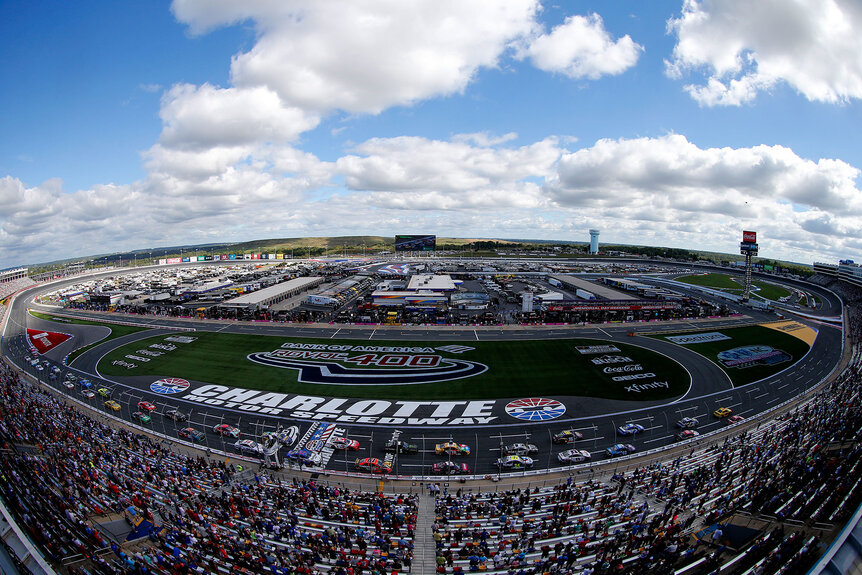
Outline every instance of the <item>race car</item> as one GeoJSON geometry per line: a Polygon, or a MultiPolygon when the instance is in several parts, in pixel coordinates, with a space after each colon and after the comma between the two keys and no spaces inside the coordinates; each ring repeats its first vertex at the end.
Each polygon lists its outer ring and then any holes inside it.
{"type": "Polygon", "coordinates": [[[147,401],[141,401],[137,403],[137,405],[138,409],[142,411],[152,412],[156,409],[155,405],[147,401]]]}
{"type": "Polygon", "coordinates": [[[218,434],[222,436],[228,436],[234,438],[238,438],[240,434],[240,430],[227,424],[221,424],[214,426],[213,431],[218,434]]]}
{"type": "Polygon", "coordinates": [[[179,437],[187,439],[190,439],[195,442],[204,442],[206,435],[201,431],[191,427],[187,427],[179,430],[178,433],[179,437]]]}
{"type": "Polygon", "coordinates": [[[69,390],[74,390],[75,388],[75,386],[73,382],[68,380],[64,382],[64,386],[69,390]]]}
{"type": "Polygon", "coordinates": [[[85,389],[81,392],[83,396],[89,399],[91,399],[95,397],[95,393],[89,389],[85,389]]]}
{"type": "Polygon", "coordinates": [[[713,415],[718,418],[723,418],[728,416],[732,414],[732,409],[725,407],[720,407],[713,412],[713,415]]]}
{"type": "Polygon", "coordinates": [[[296,426],[291,426],[285,429],[280,428],[275,431],[269,431],[265,432],[260,436],[265,444],[271,437],[275,442],[276,440],[284,445],[289,446],[295,442],[299,434],[299,428],[296,426]]]}
{"type": "Polygon", "coordinates": [[[104,402],[105,407],[111,410],[116,412],[121,410],[121,406],[117,401],[113,400],[108,400],[104,402]]]}
{"type": "Polygon", "coordinates": [[[527,456],[515,455],[507,455],[496,460],[497,467],[501,470],[507,470],[531,468],[533,464],[533,459],[527,456]]]}
{"type": "Polygon", "coordinates": [[[358,450],[360,446],[358,441],[351,439],[343,437],[338,437],[333,439],[330,443],[334,449],[345,450],[358,450]]]}
{"type": "Polygon", "coordinates": [[[460,444],[453,442],[447,442],[435,445],[435,453],[438,455],[470,455],[470,447],[464,444],[460,444]]]}
{"type": "Polygon", "coordinates": [[[448,460],[442,461],[433,464],[431,470],[432,474],[439,475],[451,475],[470,474],[470,469],[466,463],[458,463],[448,460]]]}
{"type": "Polygon", "coordinates": [[[405,454],[413,454],[418,453],[418,445],[399,440],[389,439],[384,445],[384,452],[388,453],[405,454]]]}
{"type": "Polygon", "coordinates": [[[732,425],[743,421],[744,417],[740,415],[733,415],[729,417],[728,417],[726,421],[727,425],[732,425]]]}
{"type": "Polygon", "coordinates": [[[502,448],[502,455],[533,455],[538,453],[538,448],[532,444],[519,443],[516,443],[507,445],[502,448]]]}
{"type": "Polygon", "coordinates": [[[358,457],[355,461],[355,468],[358,470],[381,474],[388,474],[392,472],[392,468],[383,461],[377,458],[365,458],[359,459],[358,457]]]}
{"type": "Polygon", "coordinates": [[[301,464],[302,465],[307,465],[311,466],[320,464],[322,460],[319,453],[303,448],[288,451],[285,455],[285,457],[290,460],[301,464]]]}
{"type": "Polygon", "coordinates": [[[683,429],[692,429],[697,426],[699,422],[696,418],[690,417],[685,417],[676,422],[676,427],[683,429]]]}
{"type": "Polygon", "coordinates": [[[573,443],[578,440],[583,439],[583,435],[579,432],[572,430],[563,430],[563,431],[556,433],[552,436],[552,440],[554,444],[568,444],[573,443]]]}
{"type": "Polygon", "coordinates": [[[97,390],[97,393],[101,396],[107,398],[111,396],[111,392],[108,388],[102,387],[97,390]]]}
{"type": "Polygon", "coordinates": [[[618,443],[606,449],[606,454],[611,457],[613,457],[630,454],[636,451],[636,448],[630,444],[626,444],[618,443]]]}
{"type": "Polygon", "coordinates": [[[569,449],[559,453],[557,457],[559,462],[564,463],[579,463],[591,460],[591,453],[585,450],[569,449]]]}
{"type": "Polygon", "coordinates": [[[259,455],[263,455],[264,450],[262,445],[250,439],[243,439],[245,440],[240,440],[235,443],[234,447],[241,452],[246,453],[250,453],[259,455]]]}
{"type": "Polygon", "coordinates": [[[679,440],[684,440],[693,438],[697,437],[701,434],[695,430],[687,429],[677,434],[676,437],[679,440]]]}
{"type": "Polygon", "coordinates": [[[188,417],[187,415],[181,412],[177,409],[172,409],[164,412],[164,417],[171,419],[176,422],[183,422],[187,421],[188,417]]]}
{"type": "Polygon", "coordinates": [[[621,426],[617,429],[618,434],[624,436],[635,435],[643,432],[645,429],[643,425],[632,423],[628,423],[621,426]]]}
{"type": "Polygon", "coordinates": [[[145,412],[137,411],[133,412],[131,416],[133,420],[135,420],[143,424],[149,423],[151,420],[151,416],[145,412]]]}
{"type": "Polygon", "coordinates": [[[82,388],[86,389],[90,389],[92,388],[92,384],[89,380],[83,379],[79,380],[79,384],[82,388]]]}

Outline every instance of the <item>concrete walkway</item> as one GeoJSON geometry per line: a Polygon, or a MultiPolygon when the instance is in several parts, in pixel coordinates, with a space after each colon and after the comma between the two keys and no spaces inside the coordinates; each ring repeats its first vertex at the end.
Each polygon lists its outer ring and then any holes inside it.
{"type": "Polygon", "coordinates": [[[433,537],[432,526],[436,518],[435,498],[429,496],[426,492],[419,495],[417,519],[414,535],[414,557],[411,569],[411,573],[419,575],[432,574],[436,572],[436,547],[433,537]]]}

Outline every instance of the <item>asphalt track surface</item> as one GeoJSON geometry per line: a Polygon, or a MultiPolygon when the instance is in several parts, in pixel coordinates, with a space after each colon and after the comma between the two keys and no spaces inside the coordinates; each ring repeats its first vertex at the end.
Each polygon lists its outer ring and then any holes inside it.
{"type": "MultiPolygon", "coordinates": [[[[97,389],[103,381],[93,375],[97,361],[109,350],[134,340],[177,331],[164,328],[179,328],[290,337],[417,341],[516,340],[580,337],[640,345],[665,354],[680,362],[692,375],[692,387],[684,397],[662,402],[628,402],[587,398],[567,398],[565,415],[544,423],[526,423],[500,417],[494,424],[450,427],[416,427],[286,420],[280,417],[210,406],[150,393],[148,386],[153,378],[123,378],[124,383],[106,381],[123,410],[117,414],[128,420],[138,401],[149,400],[158,407],[148,428],[175,438],[178,429],[190,425],[207,432],[204,446],[232,452],[234,439],[226,439],[210,431],[214,425],[227,422],[240,428],[243,438],[257,439],[262,431],[297,423],[302,439],[331,436],[346,436],[360,441],[360,451],[343,452],[324,449],[327,471],[353,473],[355,457],[384,457],[382,446],[398,428],[401,439],[417,444],[420,453],[396,457],[393,474],[405,476],[430,475],[432,464],[448,457],[434,455],[434,444],[450,440],[470,446],[471,454],[451,457],[453,461],[467,463],[473,475],[495,474],[501,445],[524,441],[538,446],[534,469],[560,469],[556,454],[572,447],[591,452],[593,462],[606,459],[605,448],[616,443],[632,443],[640,453],[677,443],[675,422],[685,416],[699,419],[698,431],[703,434],[727,425],[711,415],[720,406],[732,408],[734,413],[749,418],[803,392],[826,377],[840,361],[843,337],[840,328],[799,319],[818,330],[817,339],[808,354],[793,366],[769,378],[733,389],[725,373],[705,358],[676,345],[653,338],[627,336],[633,325],[516,327],[492,328],[427,328],[294,325],[290,324],[214,323],[145,316],[128,318],[135,323],[153,325],[153,329],[105,342],[77,358],[74,370],[62,364],[63,357],[75,348],[103,338],[98,327],[47,322],[28,315],[26,307],[39,308],[30,301],[35,294],[49,289],[42,285],[20,294],[11,310],[3,343],[4,353],[41,380],[103,411],[104,398],[85,399],[79,389],[69,392],[60,384],[66,371],[87,374],[97,389]],[[66,332],[75,337],[44,356],[62,370],[55,380],[48,378],[49,370],[39,372],[19,359],[29,352],[23,327],[66,332]],[[574,445],[552,445],[552,433],[572,428],[585,436],[574,445]],[[629,422],[642,424],[646,430],[637,436],[619,437],[616,427],[629,422]],[[189,414],[189,422],[179,424],[158,415],[173,406],[189,414]]],[[[775,320],[775,315],[746,311],[749,317],[698,322],[633,324],[638,333],[692,329],[716,329],[757,321],[775,320]]],[[[818,294],[824,302],[822,315],[836,315],[842,304],[832,293],[804,283],[804,290],[818,294]]],[[[81,318],[104,319],[102,313],[76,312],[81,318]]]]}

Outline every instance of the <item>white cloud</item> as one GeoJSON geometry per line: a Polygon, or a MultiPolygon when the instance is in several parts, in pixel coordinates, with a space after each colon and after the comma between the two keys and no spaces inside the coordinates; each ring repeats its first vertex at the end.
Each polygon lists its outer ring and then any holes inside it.
{"type": "Polygon", "coordinates": [[[285,105],[276,93],[263,86],[248,88],[232,88],[222,89],[206,84],[199,87],[184,84],[173,86],[163,98],[160,113],[163,123],[163,129],[160,139],[161,143],[172,148],[186,148],[199,149],[217,146],[221,147],[260,142],[287,142],[295,140],[300,134],[317,126],[320,118],[294,107],[285,105]]]}
{"type": "Polygon", "coordinates": [[[687,73],[703,71],[707,76],[705,85],[688,84],[685,89],[702,105],[738,105],[752,101],[759,92],[768,90],[780,82],[785,82],[810,100],[834,103],[862,98],[862,34],[862,6],[855,0],[756,0],[684,0],[681,16],[668,21],[668,31],[677,37],[672,59],[666,63],[668,75],[678,79],[687,73]]]}
{"type": "Polygon", "coordinates": [[[605,75],[618,75],[636,64],[643,48],[632,40],[628,35],[614,41],[605,29],[601,17],[594,13],[588,16],[569,16],[564,24],[557,26],[548,34],[542,34],[533,39],[525,49],[524,54],[529,57],[533,65],[542,70],[551,72],[560,73],[572,78],[583,78],[596,79],[605,75]]]}
{"type": "Polygon", "coordinates": [[[304,0],[264,0],[237,2],[201,0],[176,0],[173,5],[174,15],[198,34],[217,26],[251,20],[260,35],[252,49],[234,56],[231,69],[233,82],[238,87],[265,86],[278,93],[283,101],[306,110],[325,111],[339,109],[351,112],[376,113],[394,105],[409,105],[424,99],[462,92],[480,68],[496,66],[501,55],[514,41],[531,32],[539,5],[538,0],[419,0],[408,2],[397,0],[329,0],[325,2],[308,2],[304,0]]]}

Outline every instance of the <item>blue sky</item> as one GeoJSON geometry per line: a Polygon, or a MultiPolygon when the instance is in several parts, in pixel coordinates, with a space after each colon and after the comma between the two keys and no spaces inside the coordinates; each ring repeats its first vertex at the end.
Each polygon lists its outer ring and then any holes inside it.
{"type": "Polygon", "coordinates": [[[87,2],[36,1],[0,3],[0,130],[0,267],[120,250],[180,244],[315,235],[434,233],[444,236],[587,240],[587,228],[600,227],[603,241],[733,251],[743,228],[760,231],[761,255],[804,262],[862,257],[862,199],[858,169],[862,164],[862,39],[862,9],[848,0],[749,3],[738,0],[622,1],[542,3],[535,0],[281,1],[178,0],[174,2],[87,2]]]}

